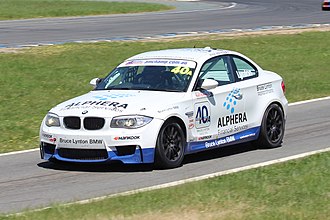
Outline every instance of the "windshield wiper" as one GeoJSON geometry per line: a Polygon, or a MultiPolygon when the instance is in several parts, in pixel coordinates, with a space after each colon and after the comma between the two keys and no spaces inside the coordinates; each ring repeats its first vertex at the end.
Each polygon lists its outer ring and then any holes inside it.
{"type": "Polygon", "coordinates": [[[171,89],[167,89],[153,88],[133,88],[136,89],[140,90],[155,91],[170,92],[181,92],[183,91],[171,89]]]}
{"type": "Polygon", "coordinates": [[[132,90],[132,88],[125,87],[121,87],[114,86],[110,87],[103,89],[104,90],[132,90]]]}

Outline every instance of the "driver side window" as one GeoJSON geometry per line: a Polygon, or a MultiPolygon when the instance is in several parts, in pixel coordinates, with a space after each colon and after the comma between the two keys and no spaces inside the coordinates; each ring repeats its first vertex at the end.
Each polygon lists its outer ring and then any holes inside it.
{"type": "Polygon", "coordinates": [[[234,82],[234,78],[229,64],[229,60],[227,56],[219,56],[221,57],[216,57],[209,60],[205,62],[201,70],[200,75],[200,79],[212,79],[216,81],[217,81],[219,86],[229,84],[234,82]]]}

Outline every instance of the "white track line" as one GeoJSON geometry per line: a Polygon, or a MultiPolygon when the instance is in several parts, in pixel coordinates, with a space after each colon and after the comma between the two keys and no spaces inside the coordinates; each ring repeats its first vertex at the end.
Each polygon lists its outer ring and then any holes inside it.
{"type": "MultiPolygon", "coordinates": [[[[133,190],[123,192],[94,198],[67,203],[60,205],[61,206],[68,206],[76,204],[86,204],[99,201],[110,198],[122,196],[126,196],[135,194],[154,190],[167,188],[193,182],[204,180],[212,178],[226,175],[243,171],[276,164],[298,159],[321,153],[330,151],[330,147],[324,149],[308,152],[273,160],[264,162],[227,170],[214,173],[200,176],[172,182],[167,183],[133,190]]],[[[46,207],[29,211],[10,214],[7,216],[12,216],[23,215],[28,212],[36,212],[46,210],[52,208],[51,206],[46,207]]]]}
{"type": "MultiPolygon", "coordinates": [[[[313,102],[328,100],[330,100],[330,96],[326,97],[314,99],[302,101],[297,102],[293,103],[289,103],[289,106],[293,106],[305,104],[313,102]]],[[[37,151],[39,150],[39,148],[35,148],[33,149],[20,151],[16,151],[7,153],[4,153],[0,154],[0,158],[2,156],[6,156],[18,154],[27,153],[37,151]]]]}
{"type": "Polygon", "coordinates": [[[13,155],[32,152],[39,150],[39,148],[35,148],[33,149],[18,151],[17,151],[6,153],[4,153],[0,154],[0,157],[5,156],[13,155]]]}
{"type": "MultiPolygon", "coordinates": [[[[233,2],[229,5],[224,7],[215,7],[217,6],[210,8],[205,9],[201,9],[183,10],[174,11],[158,12],[147,12],[150,13],[159,15],[168,14],[181,14],[188,13],[201,12],[210,11],[223,10],[227,10],[233,8],[235,8],[237,5],[238,4],[233,2]]],[[[131,14],[133,16],[139,15],[140,14],[131,14]]],[[[129,16],[130,14],[124,14],[125,16],[129,16]]],[[[144,15],[146,13],[141,13],[140,15],[144,15]]],[[[113,15],[111,16],[115,16],[117,15],[113,15]]]]}
{"type": "Polygon", "coordinates": [[[289,106],[301,105],[302,104],[310,103],[319,101],[330,100],[330,96],[326,97],[314,99],[303,101],[296,102],[294,103],[290,103],[289,106]]]}
{"type": "Polygon", "coordinates": [[[214,173],[200,176],[186,179],[167,183],[138,189],[109,195],[107,196],[98,197],[90,199],[82,200],[70,203],[64,205],[80,204],[84,204],[105,199],[114,197],[131,195],[143,192],[166,188],[180,185],[188,183],[207,179],[226,175],[256,168],[263,167],[275,164],[281,163],[306,157],[316,154],[330,151],[330,147],[324,149],[308,152],[282,158],[264,162],[227,170],[214,173]]]}

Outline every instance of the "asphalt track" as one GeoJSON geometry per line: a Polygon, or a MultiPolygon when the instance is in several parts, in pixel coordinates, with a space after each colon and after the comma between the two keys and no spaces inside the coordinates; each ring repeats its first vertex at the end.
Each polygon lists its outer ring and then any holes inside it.
{"type": "Polygon", "coordinates": [[[82,165],[62,164],[58,165],[40,160],[38,151],[4,156],[0,156],[0,213],[19,212],[26,208],[38,208],[55,203],[69,202],[107,195],[152,186],[199,176],[272,160],[307,152],[326,148],[330,146],[330,114],[328,110],[330,106],[330,99],[291,106],[289,108],[287,126],[283,146],[275,149],[256,149],[248,144],[238,145],[209,151],[187,156],[182,167],[169,170],[154,170],[151,165],[142,166],[114,164],[110,165],[82,165]]]}
{"type": "MultiPolygon", "coordinates": [[[[293,26],[303,24],[320,24],[329,23],[330,19],[330,13],[321,11],[321,2],[310,0],[289,1],[285,0],[220,0],[197,2],[183,2],[177,3],[178,9],[172,12],[150,13],[145,13],[130,15],[90,16],[74,18],[57,18],[37,19],[6,21],[0,21],[0,47],[17,47],[22,45],[55,44],[59,44],[65,42],[80,41],[103,40],[110,40],[145,37],[164,36],[169,36],[182,33],[201,32],[208,32],[216,30],[241,29],[249,29],[258,28],[266,26],[293,26]]],[[[174,4],[170,2],[167,4],[174,4]]]]}
{"type": "MultiPolygon", "coordinates": [[[[153,170],[152,166],[97,165],[93,166],[59,165],[41,161],[37,151],[10,155],[0,156],[0,213],[18,212],[28,208],[35,208],[47,206],[53,203],[74,201],[112,194],[194,177],[280,158],[329,147],[330,135],[330,99],[320,101],[290,106],[286,132],[283,147],[269,150],[252,148],[249,144],[230,147],[187,156],[182,167],[171,170],[153,170]]],[[[170,13],[155,13],[134,15],[49,19],[36,19],[17,21],[0,21],[0,47],[13,46],[36,43],[60,43],[68,41],[145,36],[194,31],[209,31],[213,29],[240,28],[254,28],[267,25],[290,25],[320,23],[328,23],[330,14],[320,11],[320,4],[312,0],[292,1],[250,0],[248,4],[243,0],[238,0],[236,7],[217,10],[212,3],[213,7],[191,12],[188,6],[186,11],[181,9],[170,13]]]]}

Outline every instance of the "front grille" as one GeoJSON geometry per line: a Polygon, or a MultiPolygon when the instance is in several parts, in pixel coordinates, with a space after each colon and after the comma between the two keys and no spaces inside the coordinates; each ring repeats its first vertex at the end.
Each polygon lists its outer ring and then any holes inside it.
{"type": "Polygon", "coordinates": [[[81,125],[81,121],[79,117],[69,116],[71,117],[64,117],[63,121],[66,128],[73,129],[80,129],[81,125]]]}
{"type": "MultiPolygon", "coordinates": [[[[105,123],[105,119],[104,118],[96,117],[86,117],[83,121],[83,125],[86,130],[98,130],[103,128],[105,123]]],[[[76,129],[77,130],[81,128],[81,121],[80,117],[70,116],[66,117],[64,117],[63,121],[66,128],[72,129],[76,129]]]]}
{"type": "Polygon", "coordinates": [[[60,156],[64,158],[78,160],[104,160],[108,158],[108,154],[106,150],[104,149],[73,149],[61,148],[57,150],[59,155],[60,156]]]}
{"type": "Polygon", "coordinates": [[[104,118],[94,117],[86,117],[84,120],[84,128],[88,130],[97,130],[102,129],[105,123],[105,119],[104,118]]]}

